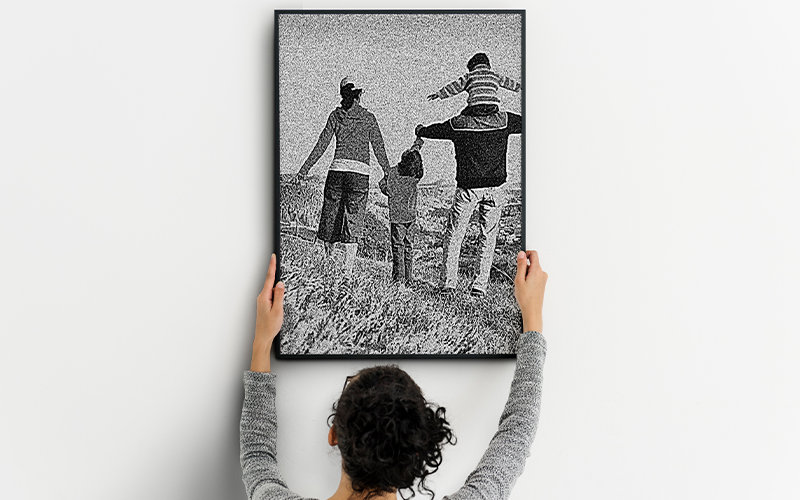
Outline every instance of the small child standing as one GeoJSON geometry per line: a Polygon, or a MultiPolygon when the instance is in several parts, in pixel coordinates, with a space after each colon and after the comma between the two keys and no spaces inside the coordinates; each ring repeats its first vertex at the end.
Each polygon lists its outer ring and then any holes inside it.
{"type": "Polygon", "coordinates": [[[413,278],[412,266],[413,262],[413,251],[411,237],[411,228],[416,219],[417,211],[417,185],[423,174],[422,158],[419,150],[424,142],[418,137],[410,148],[401,155],[401,160],[399,164],[388,169],[387,174],[379,183],[380,191],[388,197],[391,245],[393,261],[393,268],[392,277],[394,281],[403,282],[411,282],[413,278]]]}
{"type": "Polygon", "coordinates": [[[496,91],[501,87],[514,92],[519,92],[521,87],[520,83],[508,77],[498,74],[492,70],[488,56],[484,53],[476,53],[467,63],[468,72],[455,81],[446,85],[437,92],[429,95],[427,100],[443,99],[454,96],[464,91],[468,92],[467,106],[460,114],[470,116],[485,116],[494,114],[499,112],[499,99],[496,91]]]}

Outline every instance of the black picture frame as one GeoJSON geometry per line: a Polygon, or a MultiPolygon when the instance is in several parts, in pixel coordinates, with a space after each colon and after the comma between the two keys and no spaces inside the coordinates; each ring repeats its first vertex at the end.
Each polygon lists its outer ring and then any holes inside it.
{"type": "MultiPolygon", "coordinates": [[[[525,137],[525,10],[276,10],[274,16],[274,80],[275,84],[274,101],[274,200],[275,218],[274,235],[277,248],[278,270],[278,279],[285,279],[287,287],[287,320],[275,341],[276,356],[281,359],[404,359],[514,358],[513,347],[500,352],[449,352],[432,350],[424,352],[302,352],[282,347],[282,340],[292,334],[294,317],[290,300],[294,285],[284,273],[284,231],[285,223],[282,219],[281,96],[281,19],[289,19],[285,16],[519,16],[519,68],[522,85],[519,94],[521,125],[519,153],[520,170],[519,175],[519,241],[514,253],[525,248],[525,182],[526,178],[525,137]]],[[[521,332],[521,318],[518,309],[507,321],[517,324],[517,338],[521,332]]],[[[516,345],[515,337],[507,346],[516,345]]],[[[513,300],[513,282],[509,287],[513,300]]],[[[389,157],[389,162],[393,163],[398,159],[389,157]]],[[[440,81],[443,86],[448,81],[440,81]]],[[[309,139],[315,142],[316,136],[309,139]]],[[[334,149],[332,144],[328,149],[334,149]]]]}

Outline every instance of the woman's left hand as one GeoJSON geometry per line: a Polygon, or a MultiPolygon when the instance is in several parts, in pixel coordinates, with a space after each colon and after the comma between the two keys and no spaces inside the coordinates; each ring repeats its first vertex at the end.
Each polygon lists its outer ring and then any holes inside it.
{"type": "Polygon", "coordinates": [[[250,371],[265,372],[270,372],[270,354],[272,344],[282,325],[284,316],[283,309],[283,303],[285,288],[284,283],[278,282],[273,288],[277,266],[275,253],[271,258],[267,276],[264,286],[257,299],[257,312],[256,327],[250,371]]]}

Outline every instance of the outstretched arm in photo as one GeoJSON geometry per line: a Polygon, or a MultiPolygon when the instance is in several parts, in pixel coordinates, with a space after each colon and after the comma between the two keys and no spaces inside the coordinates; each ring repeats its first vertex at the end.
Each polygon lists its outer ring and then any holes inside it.
{"type": "Polygon", "coordinates": [[[324,153],[331,141],[334,135],[334,123],[335,119],[332,112],[329,116],[325,126],[322,131],[315,146],[299,171],[297,176],[304,179],[308,174],[309,171],[324,153]]]}
{"type": "Polygon", "coordinates": [[[415,133],[419,138],[440,139],[452,139],[453,135],[453,130],[449,122],[443,122],[425,126],[421,124],[418,124],[415,129],[415,133]]]}
{"type": "Polygon", "coordinates": [[[455,96],[466,90],[469,75],[465,74],[458,79],[446,85],[436,92],[427,96],[428,100],[443,99],[455,96]]]}
{"type": "Polygon", "coordinates": [[[374,117],[369,131],[369,139],[376,157],[385,175],[387,175],[390,165],[385,149],[384,141],[377,121],[374,117]]]}
{"type": "Polygon", "coordinates": [[[520,92],[521,88],[521,83],[513,79],[503,75],[498,75],[499,80],[498,82],[499,86],[508,90],[515,92],[520,92]]]}

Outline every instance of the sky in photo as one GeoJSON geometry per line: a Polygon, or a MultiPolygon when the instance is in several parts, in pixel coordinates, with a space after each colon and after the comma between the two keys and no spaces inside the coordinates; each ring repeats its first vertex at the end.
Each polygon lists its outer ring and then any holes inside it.
{"type": "MultiPolygon", "coordinates": [[[[362,106],[375,114],[383,135],[390,164],[397,164],[402,152],[413,143],[415,125],[441,122],[458,113],[466,104],[466,92],[444,100],[428,101],[425,97],[467,72],[466,62],[475,52],[486,52],[495,71],[521,82],[521,16],[517,14],[284,14],[279,17],[279,61],[280,167],[282,173],[293,173],[298,170],[315,144],[329,114],[340,103],[339,82],[348,75],[363,85],[362,106]]],[[[425,170],[424,184],[440,181],[453,185],[455,177],[455,160],[451,141],[427,140],[422,150],[425,170]]],[[[509,182],[519,182],[521,141],[518,135],[509,139],[508,166],[509,182]]],[[[501,109],[520,113],[521,94],[500,88],[501,109]]],[[[335,138],[325,154],[311,171],[312,175],[324,172],[332,161],[335,138]]],[[[382,175],[374,157],[371,183],[376,183],[382,175]]]]}

